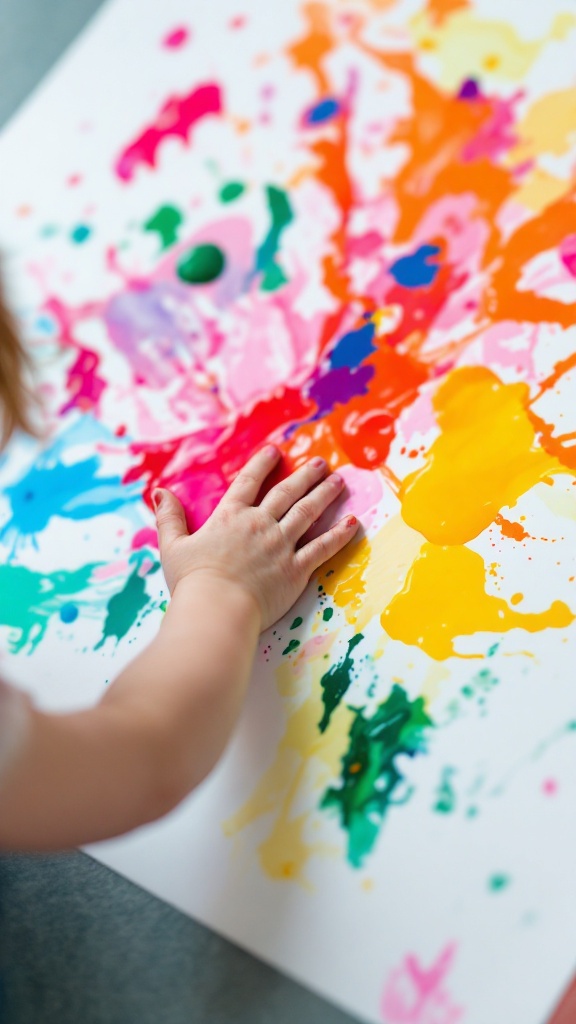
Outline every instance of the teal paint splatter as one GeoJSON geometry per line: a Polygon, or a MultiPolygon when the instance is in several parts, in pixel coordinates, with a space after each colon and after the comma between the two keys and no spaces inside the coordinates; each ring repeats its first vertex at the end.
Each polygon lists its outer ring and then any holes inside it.
{"type": "Polygon", "coordinates": [[[299,616],[294,619],[290,627],[291,631],[292,630],[301,626],[303,622],[303,618],[299,616]]]}
{"type": "Polygon", "coordinates": [[[245,192],[245,185],[239,182],[230,182],[223,186],[220,191],[219,196],[220,201],[224,203],[228,203],[233,201],[240,197],[245,192]]]}
{"type": "Polygon", "coordinates": [[[290,641],[286,648],[282,651],[282,655],[286,655],[293,652],[295,650],[300,646],[300,641],[294,638],[290,640],[290,641]]]}
{"type": "Polygon", "coordinates": [[[8,564],[0,565],[0,624],[14,631],[8,640],[11,653],[18,653],[29,645],[29,654],[35,649],[44,636],[51,616],[62,612],[66,607],[70,607],[70,598],[87,590],[93,572],[99,565],[95,563],[86,565],[75,571],[58,571],[48,574],[34,572],[25,567],[8,564]]]}
{"type": "Polygon", "coordinates": [[[108,604],[102,637],[96,646],[95,650],[101,648],[109,637],[115,637],[118,642],[124,637],[135,623],[140,613],[150,601],[146,591],[144,578],[138,574],[137,568],[128,578],[122,590],[111,598],[108,604]]]}
{"type": "Polygon", "coordinates": [[[322,798],[321,808],[338,810],[342,826],[348,833],[348,859],[353,867],[359,868],[373,847],[389,808],[404,802],[410,797],[410,791],[401,799],[397,791],[404,780],[397,762],[400,756],[414,757],[425,751],[425,734],[433,724],[426,712],[423,697],[410,701],[404,689],[395,684],[388,699],[378,707],[372,717],[365,717],[363,709],[356,709],[349,735],[349,746],[342,759],[341,785],[328,789],[322,798]]]}
{"type": "Polygon", "coordinates": [[[456,804],[456,795],[453,784],[453,778],[456,773],[456,769],[447,765],[442,771],[440,782],[438,788],[434,809],[437,813],[446,814],[450,814],[455,810],[456,804]]]}
{"type": "Polygon", "coordinates": [[[511,880],[509,876],[505,874],[493,874],[488,881],[488,887],[490,891],[495,893],[500,892],[509,887],[511,880]]]}
{"type": "Polygon", "coordinates": [[[276,261],[276,256],[279,248],[281,236],[286,227],[292,222],[293,214],[287,194],[282,190],[273,186],[268,186],[266,190],[267,200],[272,222],[269,230],[264,240],[257,251],[255,271],[263,275],[261,285],[262,289],[266,291],[276,290],[287,280],[282,269],[276,261]]]}
{"type": "Polygon", "coordinates": [[[178,230],[183,221],[183,217],[180,211],[173,205],[167,204],[160,207],[144,224],[144,230],[148,232],[155,232],[159,237],[162,251],[173,245],[178,239],[178,230]]]}
{"type": "Polygon", "coordinates": [[[177,266],[177,273],[181,280],[191,285],[206,284],[218,278],[224,269],[225,263],[225,255],[217,245],[206,243],[197,246],[190,250],[179,262],[177,266]]]}
{"type": "Polygon", "coordinates": [[[79,224],[70,233],[71,240],[76,244],[82,244],[91,236],[92,230],[87,224],[79,224]]]}
{"type": "Polygon", "coordinates": [[[363,639],[363,634],[357,634],[349,642],[347,652],[343,660],[330,668],[321,678],[320,683],[323,691],[322,698],[324,709],[323,716],[318,726],[321,733],[325,731],[329,724],[331,716],[347,691],[351,683],[351,675],[354,665],[351,655],[354,649],[363,639]]]}

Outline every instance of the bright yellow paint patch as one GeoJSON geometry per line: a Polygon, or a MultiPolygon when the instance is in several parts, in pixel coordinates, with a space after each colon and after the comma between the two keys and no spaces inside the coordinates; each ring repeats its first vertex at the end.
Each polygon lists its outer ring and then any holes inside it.
{"type": "Polygon", "coordinates": [[[326,564],[318,578],[326,593],[333,598],[335,604],[344,609],[348,622],[354,625],[360,633],[376,614],[380,614],[383,605],[400,591],[410,568],[423,543],[423,537],[407,525],[400,516],[396,516],[385,524],[376,536],[369,541],[365,538],[347,547],[326,564]]]}
{"type": "Polygon", "coordinates": [[[401,487],[402,516],[407,524],[424,535],[429,542],[441,545],[466,543],[488,527],[502,508],[514,506],[520,496],[549,475],[567,471],[556,459],[537,447],[534,428],[527,414],[529,391],[525,383],[503,384],[495,374],[483,367],[465,367],[452,372],[439,388],[434,399],[434,406],[441,433],[431,446],[424,466],[406,478],[401,487]]]}
{"type": "MultiPolygon", "coordinates": [[[[456,654],[453,643],[457,637],[483,632],[502,633],[518,627],[532,633],[547,628],[563,628],[571,624],[575,617],[563,602],[555,601],[550,608],[540,613],[521,613],[512,609],[503,599],[489,594],[485,590],[486,572],[482,556],[463,546],[441,547],[427,543],[413,565],[402,592],[393,599],[383,613],[381,621],[389,637],[417,647],[439,662],[456,654]]],[[[481,651],[468,657],[482,657],[481,651]]]]}

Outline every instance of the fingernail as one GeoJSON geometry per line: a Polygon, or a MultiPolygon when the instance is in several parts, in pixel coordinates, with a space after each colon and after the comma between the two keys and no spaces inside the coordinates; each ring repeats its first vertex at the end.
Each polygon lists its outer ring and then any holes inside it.
{"type": "Polygon", "coordinates": [[[316,468],[323,468],[326,464],[326,460],[320,457],[316,457],[311,460],[311,465],[316,468]]]}
{"type": "Polygon", "coordinates": [[[329,481],[335,486],[339,487],[343,486],[344,482],[342,477],[338,474],[333,474],[329,477],[329,481]]]}
{"type": "Polygon", "coordinates": [[[345,521],[345,525],[347,528],[351,528],[357,525],[358,521],[356,517],[353,515],[349,515],[345,521]]]}
{"type": "Polygon", "coordinates": [[[264,452],[270,458],[278,456],[278,448],[274,445],[270,444],[265,447],[264,452]]]}
{"type": "Polygon", "coordinates": [[[153,491],[151,496],[153,505],[155,511],[157,511],[161,503],[162,499],[162,490],[158,488],[153,491]]]}

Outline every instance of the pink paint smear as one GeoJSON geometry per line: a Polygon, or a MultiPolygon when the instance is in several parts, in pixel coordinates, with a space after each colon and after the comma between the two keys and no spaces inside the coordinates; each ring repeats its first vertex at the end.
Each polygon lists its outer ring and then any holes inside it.
{"type": "Polygon", "coordinates": [[[200,120],[209,115],[221,114],[222,108],[221,89],[216,83],[199,86],[183,97],[170,97],[162,107],[155,121],[144,130],[120,155],[115,165],[115,172],[122,181],[130,181],[133,177],[135,169],[142,163],[153,169],[156,165],[156,154],[161,143],[167,136],[177,136],[188,142],[192,127],[200,120]]]}
{"type": "Polygon", "coordinates": [[[402,965],[391,972],[386,984],[382,998],[381,1009],[382,1018],[385,1024],[457,1024],[463,1018],[463,1010],[454,1003],[445,986],[448,974],[452,966],[456,952],[456,944],[449,944],[440,954],[434,964],[428,969],[421,967],[417,957],[412,954],[407,955],[402,965]]]}

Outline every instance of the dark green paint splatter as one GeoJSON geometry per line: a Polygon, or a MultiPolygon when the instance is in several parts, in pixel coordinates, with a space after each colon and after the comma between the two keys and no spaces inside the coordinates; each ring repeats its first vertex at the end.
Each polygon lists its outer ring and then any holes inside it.
{"type": "Polygon", "coordinates": [[[127,580],[123,589],[117,594],[112,597],[108,603],[102,638],[96,646],[95,650],[101,648],[109,637],[115,637],[118,643],[126,635],[136,621],[139,614],[150,600],[146,592],[145,581],[136,569],[127,580]]]}
{"type": "Polygon", "coordinates": [[[293,652],[295,650],[300,646],[300,641],[294,638],[290,640],[290,641],[286,648],[282,651],[282,655],[286,655],[293,652]]]}
{"type": "Polygon", "coordinates": [[[185,255],[177,264],[177,275],[188,284],[204,284],[209,283],[219,277],[225,267],[225,258],[221,249],[215,245],[207,243],[196,246],[185,255]]]}
{"type": "Polygon", "coordinates": [[[437,813],[446,814],[452,813],[455,809],[456,803],[456,796],[453,784],[453,778],[456,772],[455,768],[448,766],[443,769],[437,792],[436,801],[434,809],[437,813]]]}
{"type": "Polygon", "coordinates": [[[302,625],[303,621],[302,617],[299,616],[295,618],[290,627],[291,630],[297,628],[302,625]]]}
{"type": "Polygon", "coordinates": [[[357,709],[349,735],[349,747],[342,759],[341,785],[327,789],[321,802],[323,808],[336,808],[339,812],[342,825],[348,833],[348,861],[356,868],[361,867],[365,857],[372,849],[389,808],[408,799],[410,792],[401,799],[397,791],[403,779],[397,760],[401,756],[413,757],[425,751],[425,733],[433,724],[426,712],[423,697],[411,702],[402,687],[395,685],[386,701],[378,707],[372,717],[365,717],[363,709],[357,709]]]}
{"type": "Polygon", "coordinates": [[[347,691],[351,683],[350,676],[354,666],[351,654],[354,649],[363,639],[363,634],[357,634],[349,641],[347,653],[343,660],[330,668],[319,681],[323,691],[322,698],[324,706],[323,716],[318,726],[319,730],[323,733],[329,725],[331,716],[347,691]]]}
{"type": "Polygon", "coordinates": [[[181,213],[174,205],[163,205],[149,218],[144,225],[144,231],[157,233],[161,244],[161,250],[165,250],[174,244],[178,238],[178,230],[184,220],[181,213]]]}
{"type": "Polygon", "coordinates": [[[266,291],[277,290],[286,280],[285,273],[276,261],[276,256],[279,246],[282,233],[294,218],[287,194],[282,190],[273,186],[268,186],[266,190],[267,200],[272,222],[267,235],[257,251],[256,258],[256,272],[263,275],[261,285],[262,289],[266,291]]]}
{"type": "Polygon", "coordinates": [[[326,607],[323,612],[323,620],[327,622],[332,618],[333,614],[333,608],[331,607],[326,607]]]}
{"type": "Polygon", "coordinates": [[[229,203],[240,197],[245,192],[245,185],[239,182],[229,182],[221,188],[219,195],[220,201],[224,203],[229,203]]]}

